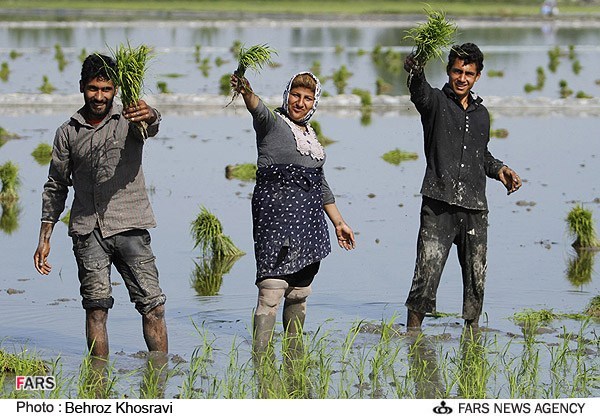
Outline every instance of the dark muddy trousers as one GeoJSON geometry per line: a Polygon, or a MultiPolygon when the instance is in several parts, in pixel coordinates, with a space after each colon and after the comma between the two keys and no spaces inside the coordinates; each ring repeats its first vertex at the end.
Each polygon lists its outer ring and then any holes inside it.
{"type": "Polygon", "coordinates": [[[456,244],[458,256],[462,271],[463,289],[463,303],[462,314],[464,319],[469,320],[478,319],[482,310],[487,263],[486,259],[487,243],[488,210],[469,210],[424,196],[420,216],[420,228],[417,243],[417,257],[412,285],[406,303],[408,309],[422,313],[436,312],[436,295],[443,269],[452,245],[456,244]]]}

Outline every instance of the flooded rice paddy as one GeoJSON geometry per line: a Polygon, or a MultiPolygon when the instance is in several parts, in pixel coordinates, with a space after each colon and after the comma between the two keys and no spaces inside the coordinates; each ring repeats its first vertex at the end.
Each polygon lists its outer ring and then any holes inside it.
{"type": "MultiPolygon", "coordinates": [[[[81,50],[101,51],[125,41],[154,45],[157,53],[149,78],[147,100],[161,110],[163,117],[160,134],[145,146],[144,167],[148,189],[159,226],[150,232],[165,294],[172,366],[183,371],[169,381],[165,397],[179,394],[188,364],[196,347],[201,346],[204,332],[214,344],[214,369],[225,374],[232,350],[239,351],[239,364],[249,361],[251,314],[256,302],[250,202],[253,183],[225,178],[226,165],[253,162],[256,156],[251,120],[241,101],[224,109],[228,97],[219,96],[219,78],[234,68],[230,46],[238,39],[247,44],[268,43],[278,50],[277,66],[249,76],[255,91],[276,106],[289,75],[320,62],[322,75],[329,75],[344,63],[353,73],[345,93],[356,87],[372,91],[379,76],[393,86],[387,96],[378,98],[367,120],[355,97],[337,95],[331,80],[323,84],[330,93],[315,116],[325,135],[336,141],[327,147],[326,174],[343,215],[357,234],[358,248],[349,254],[336,247],[322,265],[310,298],[306,328],[308,335],[323,335],[340,347],[354,324],[405,323],[404,302],[412,279],[420,202],[419,191],[424,170],[420,119],[406,97],[405,76],[373,62],[369,53],[377,44],[406,54],[411,48],[403,39],[405,27],[389,24],[357,25],[297,24],[290,27],[278,23],[250,25],[188,22],[140,23],[133,25],[122,23],[26,24],[0,23],[0,61],[7,61],[11,70],[7,81],[0,81],[0,127],[19,136],[0,146],[0,166],[10,160],[19,166],[19,200],[15,208],[2,208],[6,221],[0,234],[0,343],[5,351],[16,352],[24,348],[48,359],[59,357],[66,374],[76,374],[85,351],[84,314],[79,298],[76,268],[65,223],[58,223],[52,238],[52,275],[41,278],[32,267],[32,256],[37,244],[42,187],[49,169],[30,155],[39,143],[52,141],[55,130],[82,103],[77,91],[81,50]],[[208,292],[196,290],[192,284],[199,250],[194,248],[189,226],[203,205],[216,214],[234,243],[246,252],[208,292]],[[395,166],[385,162],[380,156],[395,148],[419,154],[419,159],[395,166]],[[52,96],[38,93],[43,74],[57,87],[52,96]],[[68,62],[61,72],[54,57],[56,43],[62,46],[68,62]],[[172,94],[157,94],[156,81],[166,81],[172,94]],[[197,44],[202,58],[210,58],[210,68],[199,69],[197,44]],[[10,59],[13,49],[23,55],[10,59]],[[216,57],[228,62],[218,67],[216,57]]],[[[478,43],[486,55],[486,70],[504,71],[504,77],[483,76],[476,86],[493,115],[493,127],[508,130],[508,137],[491,139],[489,150],[516,170],[526,182],[518,193],[508,196],[499,182],[488,181],[489,219],[489,252],[485,307],[485,336],[519,356],[524,331],[510,317],[527,309],[547,309],[560,314],[580,314],[600,291],[596,254],[589,257],[587,274],[573,280],[568,270],[575,257],[565,220],[570,209],[580,201],[600,221],[600,144],[598,140],[600,105],[598,99],[560,99],[559,81],[564,79],[572,89],[599,98],[597,28],[540,25],[471,25],[463,24],[458,40],[478,43]],[[575,75],[570,57],[563,56],[555,74],[548,70],[548,50],[558,45],[566,54],[572,44],[583,69],[575,75]],[[537,66],[546,68],[545,88],[526,95],[523,85],[535,82],[537,66]]],[[[129,301],[119,276],[113,275],[115,304],[108,317],[112,360],[124,381],[140,378],[130,374],[144,365],[140,318],[129,301]]],[[[443,353],[457,349],[462,323],[458,316],[463,292],[455,250],[451,252],[438,293],[438,311],[450,315],[425,319],[425,333],[443,353]]],[[[584,394],[598,397],[598,323],[563,318],[550,322],[538,339],[547,347],[559,346],[566,332],[582,333],[589,342],[584,360],[597,377],[584,394]]],[[[378,333],[364,333],[357,337],[354,348],[358,353],[378,341],[378,333]]],[[[431,83],[439,86],[444,82],[443,63],[432,63],[427,71],[431,83]]],[[[511,396],[504,383],[496,383],[487,396],[511,396]]],[[[376,395],[358,386],[346,396],[365,397],[376,395]]],[[[410,344],[404,336],[394,340],[405,357],[410,344]]],[[[378,395],[392,397],[407,394],[391,390],[378,395]]],[[[122,388],[121,393],[137,396],[122,388]]]]}

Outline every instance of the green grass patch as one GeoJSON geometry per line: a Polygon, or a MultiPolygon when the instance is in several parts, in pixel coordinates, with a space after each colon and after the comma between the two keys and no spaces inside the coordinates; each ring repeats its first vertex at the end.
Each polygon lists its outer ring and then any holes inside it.
{"type": "Polygon", "coordinates": [[[19,375],[45,375],[48,369],[46,364],[34,354],[29,353],[26,349],[17,354],[12,354],[0,349],[0,373],[7,373],[19,375]]]}

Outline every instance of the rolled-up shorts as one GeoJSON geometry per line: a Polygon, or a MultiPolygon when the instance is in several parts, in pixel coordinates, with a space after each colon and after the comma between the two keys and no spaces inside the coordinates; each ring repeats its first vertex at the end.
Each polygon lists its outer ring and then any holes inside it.
{"type": "Polygon", "coordinates": [[[114,303],[112,295],[111,274],[111,268],[113,264],[123,279],[129,294],[130,300],[141,314],[146,314],[156,307],[165,304],[166,298],[159,285],[158,272],[155,262],[155,257],[151,248],[151,240],[149,232],[144,229],[137,229],[123,232],[103,239],[99,230],[95,229],[92,233],[85,235],[73,236],[73,251],[77,262],[83,308],[87,310],[96,308],[111,309],[114,303]]]}

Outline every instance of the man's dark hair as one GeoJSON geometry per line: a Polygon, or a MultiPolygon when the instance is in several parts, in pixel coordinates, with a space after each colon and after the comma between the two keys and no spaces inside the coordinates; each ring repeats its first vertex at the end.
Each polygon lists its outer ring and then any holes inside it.
{"type": "Polygon", "coordinates": [[[107,72],[106,67],[107,66],[113,69],[116,69],[116,62],[110,57],[104,55],[96,54],[90,54],[84,61],[82,66],[81,75],[81,80],[84,84],[98,77],[102,78],[106,80],[111,80],[107,72]]]}
{"type": "Polygon", "coordinates": [[[465,43],[461,45],[453,45],[450,51],[448,56],[447,73],[449,73],[456,59],[460,59],[464,61],[464,64],[469,64],[474,63],[476,66],[478,74],[484,69],[483,61],[484,57],[481,51],[478,46],[472,43],[465,43]]]}

